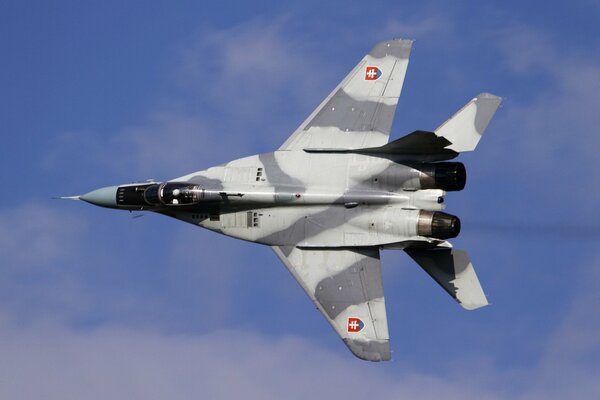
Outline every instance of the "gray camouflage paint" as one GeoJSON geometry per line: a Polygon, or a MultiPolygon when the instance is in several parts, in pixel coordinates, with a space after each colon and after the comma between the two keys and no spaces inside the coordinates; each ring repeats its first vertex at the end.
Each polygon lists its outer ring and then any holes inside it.
{"type": "Polygon", "coordinates": [[[368,249],[360,250],[365,257],[334,275],[325,278],[317,284],[314,295],[317,300],[323,307],[328,316],[333,320],[342,312],[352,305],[357,305],[365,301],[370,301],[384,296],[381,279],[367,279],[370,278],[380,278],[381,275],[379,261],[379,253],[378,249],[368,249]]]}

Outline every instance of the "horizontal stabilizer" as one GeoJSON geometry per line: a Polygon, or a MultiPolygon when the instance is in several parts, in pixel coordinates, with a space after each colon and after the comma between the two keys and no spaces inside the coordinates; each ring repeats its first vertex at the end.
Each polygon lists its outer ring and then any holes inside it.
{"type": "Polygon", "coordinates": [[[457,157],[458,153],[445,147],[451,144],[448,140],[438,137],[434,132],[420,131],[414,131],[414,132],[380,147],[365,148],[352,150],[344,149],[322,148],[307,148],[303,151],[310,153],[353,153],[375,155],[389,155],[402,156],[407,159],[413,160],[430,161],[435,161],[448,160],[457,157]]]}
{"type": "Polygon", "coordinates": [[[480,284],[472,264],[466,252],[449,248],[436,248],[432,249],[409,249],[405,250],[409,256],[415,260],[427,273],[465,309],[472,310],[488,305],[488,302],[480,284]]]}
{"type": "Polygon", "coordinates": [[[501,98],[492,94],[482,93],[473,99],[449,119],[432,132],[418,130],[382,146],[353,149],[323,148],[305,148],[303,151],[317,153],[353,153],[377,155],[389,155],[400,156],[406,159],[424,161],[440,161],[453,159],[461,152],[474,150],[501,102],[501,98]]]}

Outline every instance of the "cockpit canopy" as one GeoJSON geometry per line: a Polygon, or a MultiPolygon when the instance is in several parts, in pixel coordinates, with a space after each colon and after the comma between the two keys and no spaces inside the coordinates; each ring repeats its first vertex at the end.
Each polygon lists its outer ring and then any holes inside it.
{"type": "Polygon", "coordinates": [[[198,203],[200,199],[202,190],[200,186],[188,183],[168,182],[169,183],[154,184],[146,188],[144,192],[144,200],[151,205],[184,205],[198,203]]]}
{"type": "Polygon", "coordinates": [[[149,183],[121,186],[117,189],[117,205],[137,209],[142,209],[148,206],[182,206],[208,202],[211,203],[222,199],[220,192],[216,190],[207,189],[199,185],[186,182],[166,182],[164,183],[149,183]]]}

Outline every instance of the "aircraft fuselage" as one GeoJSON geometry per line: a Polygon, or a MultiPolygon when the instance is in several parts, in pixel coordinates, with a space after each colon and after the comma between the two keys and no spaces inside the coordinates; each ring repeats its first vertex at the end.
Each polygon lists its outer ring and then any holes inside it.
{"type": "Polygon", "coordinates": [[[116,209],[153,211],[233,237],[273,246],[296,245],[307,247],[386,246],[402,248],[402,243],[421,241],[434,244],[457,235],[461,224],[457,218],[441,212],[446,191],[440,189],[461,190],[465,182],[464,167],[459,163],[443,163],[446,168],[440,168],[441,164],[409,163],[388,158],[359,154],[313,153],[301,151],[281,151],[247,157],[161,183],[149,182],[116,186],[100,189],[103,198],[96,198],[93,192],[81,197],[85,201],[116,209]],[[431,232],[432,225],[445,225],[439,232],[431,232]]]}

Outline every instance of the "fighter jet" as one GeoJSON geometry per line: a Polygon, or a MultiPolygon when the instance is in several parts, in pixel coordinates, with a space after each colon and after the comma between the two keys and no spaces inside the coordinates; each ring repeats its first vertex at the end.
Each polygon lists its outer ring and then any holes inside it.
{"type": "Polygon", "coordinates": [[[467,252],[455,249],[447,240],[459,235],[461,225],[458,217],[443,212],[446,192],[463,190],[466,182],[465,166],[459,162],[447,162],[461,153],[474,150],[502,99],[489,93],[480,93],[450,118],[432,131],[416,131],[393,141],[388,141],[412,46],[412,41],[396,39],[378,43],[276,151],[247,157],[163,182],[146,182],[105,187],[74,198],[99,206],[121,210],[155,212],[232,237],[270,246],[353,354],[359,358],[372,361],[390,360],[391,355],[379,253],[383,249],[403,250],[464,308],[470,311],[488,304],[467,252]]]}

